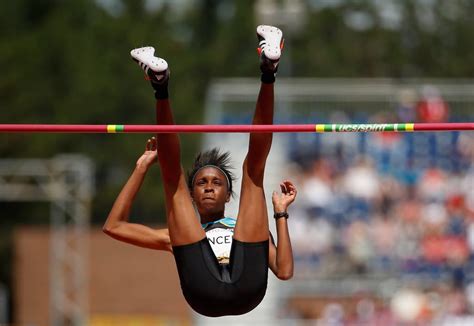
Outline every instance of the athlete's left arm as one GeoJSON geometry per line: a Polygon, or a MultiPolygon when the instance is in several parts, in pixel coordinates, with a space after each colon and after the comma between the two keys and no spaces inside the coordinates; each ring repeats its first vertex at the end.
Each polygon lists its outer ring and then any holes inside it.
{"type": "MultiPolygon", "coordinates": [[[[273,273],[281,280],[287,280],[292,278],[294,265],[293,256],[287,221],[287,217],[280,217],[275,219],[277,234],[277,246],[273,241],[272,236],[269,242],[269,266],[273,273]]],[[[288,206],[293,202],[296,197],[297,191],[292,182],[285,180],[280,185],[281,189],[281,193],[273,192],[272,199],[275,214],[282,213],[287,213],[288,206]]]]}

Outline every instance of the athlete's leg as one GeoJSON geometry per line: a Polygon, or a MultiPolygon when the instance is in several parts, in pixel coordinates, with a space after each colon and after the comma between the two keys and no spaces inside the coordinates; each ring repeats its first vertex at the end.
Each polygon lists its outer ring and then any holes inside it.
{"type": "MultiPolygon", "coordinates": [[[[248,152],[243,165],[242,184],[240,197],[239,212],[234,234],[235,239],[244,242],[258,242],[268,240],[269,234],[269,230],[267,210],[263,186],[264,173],[266,161],[271,147],[272,139],[272,133],[256,133],[250,134],[249,147],[248,152]]],[[[274,87],[275,75],[280,56],[280,47],[282,43],[282,32],[277,28],[269,26],[258,26],[257,33],[260,43],[261,66],[262,74],[260,90],[253,119],[253,124],[273,124],[274,99],[274,87]]]]}
{"type": "MultiPolygon", "coordinates": [[[[157,134],[157,138],[158,148],[157,149],[161,172],[163,180],[166,199],[167,221],[171,242],[173,246],[194,243],[204,238],[205,234],[200,224],[197,216],[190,196],[181,162],[180,151],[180,143],[178,135],[174,133],[172,134],[157,134]]],[[[133,59],[144,69],[150,80],[155,91],[156,103],[156,120],[157,124],[168,125],[174,124],[174,121],[168,96],[168,86],[169,72],[167,64],[165,60],[154,57],[154,48],[149,47],[132,50],[131,54],[133,59]]]]}

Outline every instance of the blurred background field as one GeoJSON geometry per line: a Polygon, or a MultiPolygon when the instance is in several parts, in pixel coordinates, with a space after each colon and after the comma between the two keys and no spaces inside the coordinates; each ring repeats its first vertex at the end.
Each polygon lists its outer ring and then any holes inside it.
{"type": "MultiPolygon", "coordinates": [[[[237,318],[208,320],[195,315],[185,306],[170,255],[126,246],[105,237],[99,230],[114,200],[143,149],[147,135],[1,134],[0,144],[0,324],[25,325],[163,325],[214,324],[351,325],[474,325],[474,134],[470,132],[400,134],[292,134],[276,135],[266,176],[267,191],[272,191],[281,177],[295,181],[300,193],[291,211],[290,226],[296,261],[295,279],[282,283],[271,278],[268,296],[255,313],[237,318]]],[[[474,2],[466,0],[441,1],[437,0],[299,0],[219,1],[215,0],[145,1],[118,0],[34,1],[3,2],[0,12],[0,123],[117,124],[154,124],[153,96],[141,72],[128,55],[132,48],[152,44],[171,66],[170,94],[178,124],[220,124],[249,123],[258,90],[258,61],[256,53],[255,26],[262,23],[275,24],[285,32],[285,47],[276,86],[276,123],[474,122],[474,2]]],[[[151,225],[162,225],[165,221],[161,182],[158,169],[151,171],[133,209],[133,220],[151,225]]],[[[185,169],[199,149],[215,145],[231,150],[238,173],[246,144],[246,135],[182,135],[183,161],[185,169]]],[[[235,213],[235,203],[231,203],[228,214],[235,213]]]]}

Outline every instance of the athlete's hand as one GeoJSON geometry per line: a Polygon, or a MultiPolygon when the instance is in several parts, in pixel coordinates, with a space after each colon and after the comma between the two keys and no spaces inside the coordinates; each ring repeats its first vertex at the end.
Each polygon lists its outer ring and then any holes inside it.
{"type": "Polygon", "coordinates": [[[281,193],[274,191],[272,195],[272,201],[274,209],[274,212],[286,212],[288,207],[295,199],[297,194],[297,190],[293,183],[288,180],[284,180],[281,184],[280,182],[281,193]]]}
{"type": "Polygon", "coordinates": [[[137,161],[136,164],[137,168],[142,168],[146,171],[151,165],[157,162],[157,142],[155,137],[153,137],[147,140],[145,151],[137,161]]]}

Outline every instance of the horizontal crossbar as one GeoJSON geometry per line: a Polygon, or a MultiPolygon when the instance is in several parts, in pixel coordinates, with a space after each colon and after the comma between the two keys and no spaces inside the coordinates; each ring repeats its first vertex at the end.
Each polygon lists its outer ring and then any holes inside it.
{"type": "Polygon", "coordinates": [[[474,130],[474,122],[464,122],[460,123],[395,123],[387,124],[383,123],[379,124],[295,124],[273,125],[120,125],[110,124],[106,125],[54,124],[0,124],[0,133],[271,133],[306,132],[407,132],[430,131],[447,131],[474,130]]]}

